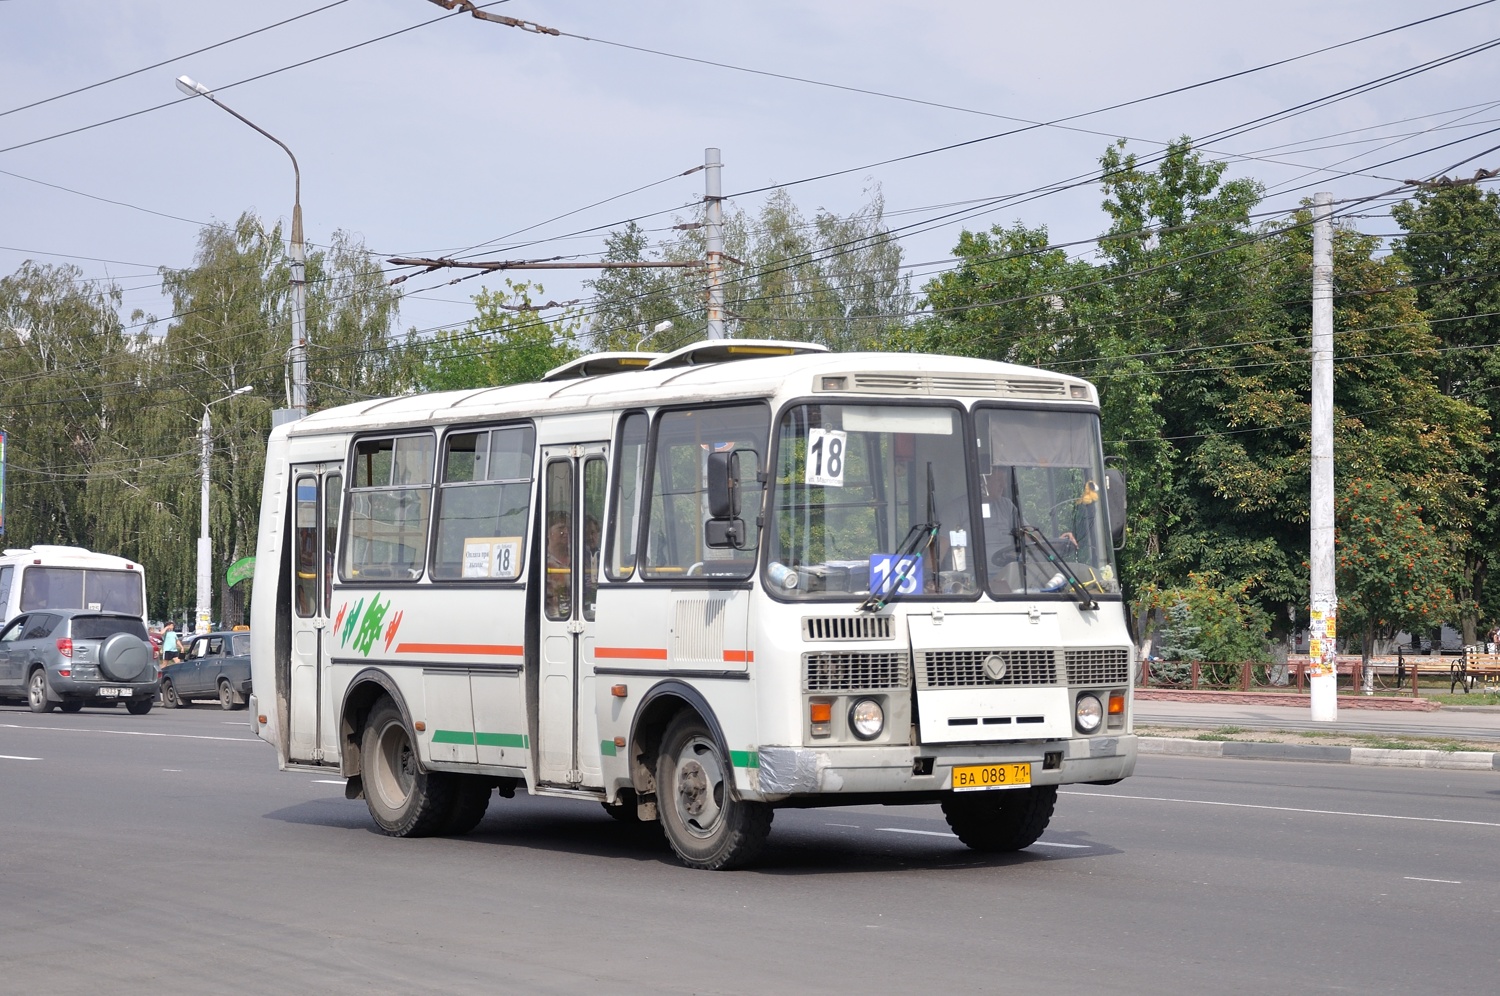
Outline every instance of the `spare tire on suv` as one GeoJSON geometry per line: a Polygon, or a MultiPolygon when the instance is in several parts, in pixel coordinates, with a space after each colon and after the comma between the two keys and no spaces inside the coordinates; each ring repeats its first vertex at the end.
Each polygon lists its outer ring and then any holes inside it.
{"type": "Polygon", "coordinates": [[[150,647],[138,638],[128,633],[114,633],[105,639],[100,648],[98,664],[103,674],[114,681],[127,682],[140,680],[146,677],[152,665],[152,655],[150,647]]]}

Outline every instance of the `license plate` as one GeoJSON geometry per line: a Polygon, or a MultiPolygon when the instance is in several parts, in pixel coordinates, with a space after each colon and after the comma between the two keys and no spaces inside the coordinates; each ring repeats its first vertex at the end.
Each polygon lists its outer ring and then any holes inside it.
{"type": "Polygon", "coordinates": [[[955,766],[952,773],[952,791],[975,791],[1029,786],[1031,782],[1031,766],[1029,762],[955,766]]]}
{"type": "Polygon", "coordinates": [[[118,690],[119,697],[128,697],[132,696],[134,690],[130,688],[122,688],[118,690]]]}
{"type": "Polygon", "coordinates": [[[118,697],[121,693],[121,689],[113,687],[104,687],[99,689],[99,695],[102,697],[118,697]]]}

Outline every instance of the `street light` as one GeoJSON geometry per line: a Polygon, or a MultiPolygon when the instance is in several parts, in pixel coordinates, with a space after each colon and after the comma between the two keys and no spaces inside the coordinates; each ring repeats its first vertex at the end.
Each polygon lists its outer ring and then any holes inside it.
{"type": "Polygon", "coordinates": [[[211,436],[210,406],[246,393],[253,389],[252,385],[245,385],[228,394],[204,404],[201,425],[201,477],[200,532],[197,551],[196,633],[207,633],[211,626],[211,550],[209,530],[211,436]]]}
{"type": "Polygon", "coordinates": [[[305,417],[307,405],[307,341],[305,323],[306,307],[305,284],[305,257],[300,199],[300,170],[294,155],[285,143],[220,101],[213,92],[184,74],[176,79],[176,87],[188,96],[202,96],[276,144],[289,156],[293,164],[295,185],[291,241],[291,280],[293,304],[292,344],[289,353],[292,368],[291,385],[288,396],[288,406],[298,419],[305,417]]]}

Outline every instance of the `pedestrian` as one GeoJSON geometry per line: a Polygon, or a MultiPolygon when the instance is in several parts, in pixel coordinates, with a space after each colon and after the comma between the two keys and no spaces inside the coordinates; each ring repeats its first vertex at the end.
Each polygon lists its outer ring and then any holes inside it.
{"type": "Polygon", "coordinates": [[[171,621],[167,621],[162,633],[162,656],[164,662],[169,663],[181,659],[181,648],[177,634],[175,630],[175,624],[171,621]]]}

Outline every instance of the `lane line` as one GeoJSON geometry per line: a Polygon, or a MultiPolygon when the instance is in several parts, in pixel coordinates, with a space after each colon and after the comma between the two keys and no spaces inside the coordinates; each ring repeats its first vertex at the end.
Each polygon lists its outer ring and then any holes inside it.
{"type": "Polygon", "coordinates": [[[312,780],[314,784],[323,784],[346,785],[346,780],[342,779],[333,780],[329,779],[312,780]]]}
{"type": "MultiPolygon", "coordinates": [[[[881,832],[888,832],[945,837],[951,839],[957,839],[951,832],[930,831],[904,828],[875,828],[881,832]]],[[[1057,842],[1037,841],[1030,846],[1063,848],[1070,849],[1091,849],[1091,845],[1083,845],[1057,842]]]]}
{"type": "Polygon", "coordinates": [[[853,828],[857,829],[862,828],[858,825],[831,823],[825,823],[826,826],[845,828],[853,828]]]}
{"type": "Polygon", "coordinates": [[[43,758],[37,757],[6,755],[0,755],[0,759],[24,761],[38,761],[43,758]]]}
{"type": "Polygon", "coordinates": [[[75,732],[109,734],[135,736],[220,741],[252,744],[261,742],[256,738],[228,737],[118,730],[106,730],[70,727],[50,727],[15,724],[0,724],[0,729],[32,730],[56,732],[75,732]]]}
{"type": "Polygon", "coordinates": [[[1460,881],[1452,880],[1446,880],[1431,878],[1426,878],[1411,876],[1404,876],[1404,880],[1444,884],[1464,884],[1460,881]]]}
{"type": "Polygon", "coordinates": [[[1319,815],[1328,815],[1377,819],[1500,828],[1500,823],[1470,820],[1461,820],[1373,813],[1338,811],[1202,800],[1195,800],[1164,797],[1150,797],[1107,793],[1067,791],[1058,794],[1095,798],[1161,802],[1319,815]]]}

